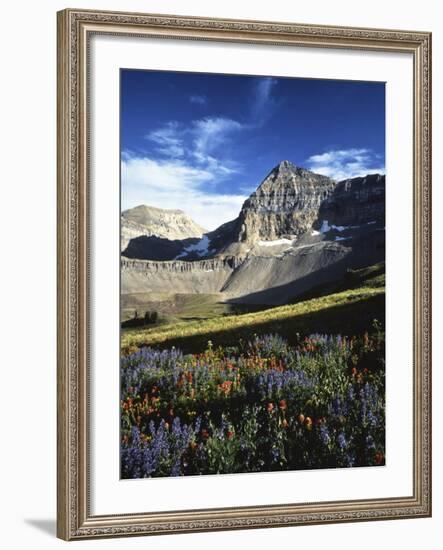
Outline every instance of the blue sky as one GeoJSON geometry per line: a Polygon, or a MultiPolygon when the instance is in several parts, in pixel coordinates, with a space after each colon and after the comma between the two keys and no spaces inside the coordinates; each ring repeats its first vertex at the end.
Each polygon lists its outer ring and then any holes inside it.
{"type": "Polygon", "coordinates": [[[260,183],[275,165],[284,160],[339,180],[369,173],[385,172],[385,83],[343,81],[151,71],[121,70],[121,118],[122,210],[143,204],[166,208],[180,208],[208,230],[236,217],[244,200],[260,183]]]}

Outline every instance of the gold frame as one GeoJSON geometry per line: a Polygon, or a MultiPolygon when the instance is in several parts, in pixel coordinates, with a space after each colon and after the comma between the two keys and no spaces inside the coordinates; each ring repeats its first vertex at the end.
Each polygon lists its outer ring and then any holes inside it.
{"type": "Polygon", "coordinates": [[[175,533],[404,518],[431,516],[431,362],[430,349],[431,327],[431,141],[431,33],[420,32],[306,25],[248,20],[212,19],[197,17],[109,12],[68,9],[58,13],[58,339],[58,478],[57,535],[66,540],[100,537],[175,533]],[[243,42],[257,44],[290,45],[373,50],[412,53],[414,62],[414,293],[413,297],[414,321],[413,495],[408,497],[215,509],[95,516],[90,514],[88,476],[88,297],[88,104],[87,89],[88,43],[90,36],[97,33],[106,34],[243,42]]]}

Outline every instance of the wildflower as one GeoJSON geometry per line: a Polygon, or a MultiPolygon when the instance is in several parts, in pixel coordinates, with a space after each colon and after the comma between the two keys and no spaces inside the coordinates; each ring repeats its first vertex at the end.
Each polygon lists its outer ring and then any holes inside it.
{"type": "Polygon", "coordinates": [[[382,452],[378,451],[375,454],[375,462],[378,466],[379,465],[383,464],[384,460],[384,456],[382,452]]]}
{"type": "Polygon", "coordinates": [[[310,430],[312,429],[312,424],[313,424],[312,420],[309,416],[305,418],[304,422],[307,429],[310,430]]]}
{"type": "Polygon", "coordinates": [[[282,399],[283,400],[280,400],[279,404],[279,408],[283,411],[287,409],[287,404],[286,400],[282,399]]]}
{"type": "Polygon", "coordinates": [[[285,430],[288,426],[289,425],[287,420],[285,419],[283,419],[281,424],[284,429],[285,427],[285,430]]]}
{"type": "Polygon", "coordinates": [[[224,382],[219,385],[220,390],[227,396],[230,392],[231,391],[232,381],[230,380],[225,380],[224,382]]]}
{"type": "Polygon", "coordinates": [[[271,455],[274,462],[277,462],[280,456],[280,452],[279,452],[278,448],[274,447],[271,450],[271,455]]]}
{"type": "Polygon", "coordinates": [[[353,467],[356,461],[355,454],[353,453],[348,452],[345,457],[346,459],[346,465],[349,467],[353,467]]]}
{"type": "Polygon", "coordinates": [[[305,417],[301,412],[298,416],[298,420],[300,424],[303,424],[305,420],[305,417]]]}
{"type": "Polygon", "coordinates": [[[232,439],[234,436],[234,432],[230,430],[228,430],[226,436],[227,434],[227,438],[229,439],[232,439]]]}
{"type": "Polygon", "coordinates": [[[328,445],[330,442],[330,437],[328,429],[323,423],[320,427],[320,438],[322,442],[324,445],[328,445]]]}
{"type": "Polygon", "coordinates": [[[339,432],[341,433],[338,436],[337,441],[339,446],[342,450],[347,446],[347,442],[345,436],[343,432],[339,432]]]}
{"type": "Polygon", "coordinates": [[[207,429],[203,429],[202,428],[201,433],[203,439],[208,439],[209,437],[209,433],[207,429]]]}
{"type": "Polygon", "coordinates": [[[268,412],[270,413],[272,412],[274,408],[274,404],[271,402],[269,402],[266,407],[268,412]]]}
{"type": "Polygon", "coordinates": [[[131,431],[132,439],[133,444],[138,444],[140,440],[140,430],[135,426],[133,426],[131,431]]]}

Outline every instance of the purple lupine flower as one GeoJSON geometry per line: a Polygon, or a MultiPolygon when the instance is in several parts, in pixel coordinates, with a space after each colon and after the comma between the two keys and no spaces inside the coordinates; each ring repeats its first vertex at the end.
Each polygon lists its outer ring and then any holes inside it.
{"type": "Polygon", "coordinates": [[[273,462],[277,462],[279,460],[280,456],[280,452],[278,448],[274,447],[272,447],[271,451],[271,455],[273,462]]]}
{"type": "Polygon", "coordinates": [[[337,442],[341,450],[345,449],[347,445],[347,442],[345,436],[343,432],[340,432],[337,438],[337,442]]]}
{"type": "Polygon", "coordinates": [[[353,467],[354,466],[356,461],[356,457],[354,452],[347,452],[345,456],[346,461],[346,465],[349,467],[353,467]]]}
{"type": "Polygon", "coordinates": [[[325,424],[321,424],[320,427],[320,438],[323,444],[327,446],[330,442],[331,437],[330,439],[329,431],[326,425],[325,424]]]}

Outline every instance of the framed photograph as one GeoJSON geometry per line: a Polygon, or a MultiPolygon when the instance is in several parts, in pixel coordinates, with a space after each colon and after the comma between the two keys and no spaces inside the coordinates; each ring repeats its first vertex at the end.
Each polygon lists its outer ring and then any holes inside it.
{"type": "Polygon", "coordinates": [[[68,9],[58,13],[58,536],[64,540],[420,517],[431,516],[430,213],[431,170],[430,109],[431,34],[425,32],[337,27],[68,9]]]}

